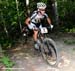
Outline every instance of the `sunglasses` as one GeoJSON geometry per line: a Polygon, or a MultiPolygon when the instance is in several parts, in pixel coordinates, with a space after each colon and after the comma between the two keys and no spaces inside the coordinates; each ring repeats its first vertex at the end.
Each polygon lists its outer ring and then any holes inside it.
{"type": "Polygon", "coordinates": [[[38,9],[41,11],[45,11],[45,9],[38,9]]]}

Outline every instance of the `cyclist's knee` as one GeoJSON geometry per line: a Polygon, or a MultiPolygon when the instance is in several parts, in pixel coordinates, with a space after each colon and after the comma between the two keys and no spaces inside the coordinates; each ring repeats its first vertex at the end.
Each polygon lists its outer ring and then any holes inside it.
{"type": "Polygon", "coordinates": [[[38,31],[34,31],[34,35],[37,35],[38,33],[38,31]]]}

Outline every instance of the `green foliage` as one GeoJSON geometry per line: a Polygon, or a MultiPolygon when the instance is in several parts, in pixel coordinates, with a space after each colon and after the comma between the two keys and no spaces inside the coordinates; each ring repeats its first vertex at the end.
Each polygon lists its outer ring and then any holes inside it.
{"type": "Polygon", "coordinates": [[[75,40],[64,40],[65,45],[66,44],[70,44],[69,45],[75,44],[75,40]]]}
{"type": "Polygon", "coordinates": [[[3,49],[7,49],[8,48],[8,49],[11,48],[14,43],[14,41],[12,41],[12,40],[7,38],[6,40],[4,37],[0,39],[1,47],[2,45],[3,49]],[[6,48],[6,47],[7,47],[7,48],[6,48]]]}
{"type": "Polygon", "coordinates": [[[75,48],[73,48],[73,51],[75,51],[75,48]]]}
{"type": "Polygon", "coordinates": [[[41,0],[41,2],[47,3],[49,1],[47,0],[41,0]]]}
{"type": "Polygon", "coordinates": [[[22,2],[19,0],[18,1],[19,5],[18,3],[19,7],[18,5],[19,11],[19,18],[17,12],[16,4],[15,0],[0,0],[0,43],[2,47],[6,49],[6,48],[10,48],[13,44],[15,40],[16,41],[20,35],[18,35],[22,32],[20,32],[20,28],[18,20],[20,20],[21,24],[24,24],[24,17],[25,19],[24,14],[24,2],[22,2]],[[8,32],[8,37],[6,33],[6,32],[8,32]]]}
{"type": "Polygon", "coordinates": [[[75,15],[75,1],[69,0],[70,1],[66,0],[57,0],[58,4],[58,13],[59,11],[60,23],[62,20],[62,27],[60,28],[64,27],[64,29],[62,30],[68,29],[67,32],[70,32],[70,28],[71,29],[75,28],[75,26],[74,22],[75,18],[74,19],[75,15]]]}
{"type": "MultiPolygon", "coordinates": [[[[0,58],[0,62],[4,64],[6,67],[7,68],[11,68],[14,64],[14,62],[11,62],[9,58],[6,56],[2,56],[4,57],[0,58]]],[[[12,71],[10,69],[6,69],[6,71],[12,71]]]]}

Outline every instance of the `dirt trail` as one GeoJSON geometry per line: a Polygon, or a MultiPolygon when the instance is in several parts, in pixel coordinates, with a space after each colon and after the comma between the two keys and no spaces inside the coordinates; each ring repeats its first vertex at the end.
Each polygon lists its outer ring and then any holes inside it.
{"type": "MultiPolygon", "coordinates": [[[[52,38],[55,40],[57,47],[59,55],[59,61],[58,68],[54,68],[49,66],[42,58],[42,57],[37,54],[34,54],[34,51],[32,45],[33,47],[33,43],[30,42],[29,44],[25,45],[20,44],[19,46],[11,51],[12,54],[10,56],[12,60],[16,63],[13,68],[12,71],[42,71],[40,70],[45,71],[75,71],[74,68],[75,70],[75,44],[68,45],[64,43],[64,40],[69,39],[75,39],[75,38],[71,37],[71,36],[67,38],[67,36],[61,38],[60,36],[60,38],[58,37],[53,38],[52,36],[52,38]]],[[[31,39],[30,41],[32,41],[31,39]]]]}

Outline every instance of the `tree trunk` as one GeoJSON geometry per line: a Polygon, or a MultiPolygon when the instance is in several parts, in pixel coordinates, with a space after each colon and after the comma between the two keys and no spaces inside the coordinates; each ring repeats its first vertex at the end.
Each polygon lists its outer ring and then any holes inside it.
{"type": "Polygon", "coordinates": [[[22,27],[19,14],[18,2],[17,0],[16,0],[16,4],[17,14],[19,24],[21,32],[22,32],[22,27]]]}
{"type": "Polygon", "coordinates": [[[30,12],[29,5],[29,0],[26,0],[26,4],[27,12],[27,16],[30,16],[30,12]]]}
{"type": "Polygon", "coordinates": [[[4,31],[6,32],[7,38],[8,36],[8,31],[6,27],[5,21],[3,17],[3,13],[1,11],[1,15],[2,21],[4,25],[4,31]]]}
{"type": "Polygon", "coordinates": [[[58,14],[57,5],[57,1],[56,0],[52,0],[52,4],[54,15],[55,20],[55,24],[58,25],[58,14]]]}

